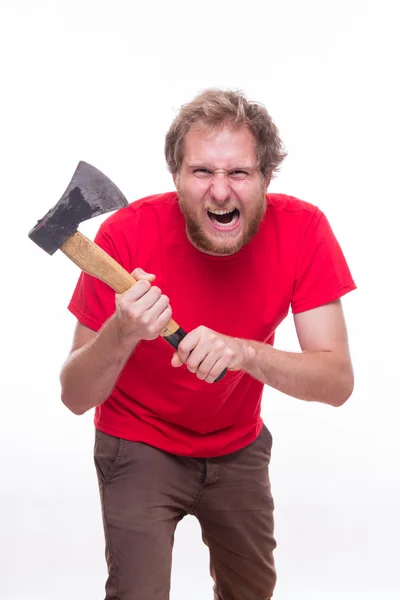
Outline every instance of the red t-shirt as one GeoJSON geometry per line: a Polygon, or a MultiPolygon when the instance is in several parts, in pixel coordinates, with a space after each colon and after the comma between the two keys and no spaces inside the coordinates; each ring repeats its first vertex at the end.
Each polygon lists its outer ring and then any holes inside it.
{"type": "MultiPolygon", "coordinates": [[[[173,192],[144,198],[116,212],[102,223],[95,241],[131,273],[137,266],[157,275],[155,282],[170,299],[174,319],[187,333],[201,324],[227,335],[273,344],[275,330],[292,308],[293,313],[306,311],[337,299],[356,287],[343,254],[324,214],[316,207],[293,197],[277,194],[267,194],[268,209],[258,231],[249,244],[232,256],[211,256],[196,250],[186,237],[184,218],[179,209],[177,195],[173,192]]],[[[184,366],[174,369],[170,363],[174,349],[160,337],[152,341],[141,341],[126,364],[109,398],[95,409],[95,426],[106,433],[130,440],[143,442],[173,454],[200,457],[218,456],[238,450],[255,440],[261,428],[260,406],[263,384],[242,371],[229,371],[221,381],[211,384],[201,381],[184,366]]],[[[97,331],[115,311],[115,292],[101,281],[82,272],[68,308],[82,324],[97,331]]]]}

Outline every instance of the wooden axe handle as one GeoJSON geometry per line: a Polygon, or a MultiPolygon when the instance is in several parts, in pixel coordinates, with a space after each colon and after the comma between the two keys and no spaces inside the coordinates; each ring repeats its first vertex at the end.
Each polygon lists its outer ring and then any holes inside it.
{"type": "MultiPolygon", "coordinates": [[[[126,291],[137,282],[124,268],[101,248],[96,244],[78,231],[64,242],[60,249],[63,253],[83,271],[99,279],[108,285],[118,293],[122,293],[126,291]]],[[[186,335],[183,329],[171,318],[166,327],[162,330],[161,335],[167,341],[176,349],[181,341],[186,335]]],[[[227,373],[225,369],[214,382],[218,381],[227,373]]]]}

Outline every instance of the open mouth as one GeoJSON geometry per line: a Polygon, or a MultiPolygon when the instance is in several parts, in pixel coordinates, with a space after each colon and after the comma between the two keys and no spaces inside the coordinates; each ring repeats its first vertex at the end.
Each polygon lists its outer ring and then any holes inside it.
{"type": "Polygon", "coordinates": [[[240,211],[236,208],[231,211],[218,210],[212,211],[207,211],[208,215],[210,219],[216,226],[221,227],[232,227],[238,222],[240,215],[240,211]]]}

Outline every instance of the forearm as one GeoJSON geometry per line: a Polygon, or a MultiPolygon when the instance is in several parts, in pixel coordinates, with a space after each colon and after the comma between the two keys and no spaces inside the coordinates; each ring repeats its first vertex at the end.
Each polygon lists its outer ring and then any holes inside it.
{"type": "Polygon", "coordinates": [[[60,377],[62,390],[61,395],[63,403],[75,414],[83,414],[88,410],[103,403],[110,395],[125,364],[137,345],[139,340],[127,340],[122,342],[114,319],[112,317],[103,327],[94,339],[71,353],[63,366],[60,377]]]}
{"type": "Polygon", "coordinates": [[[302,400],[320,402],[334,406],[341,406],[351,395],[353,388],[353,373],[350,358],[343,358],[334,352],[322,351],[297,353],[278,350],[269,345],[247,340],[243,340],[246,346],[246,360],[244,370],[260,381],[286,394],[302,400]]]}

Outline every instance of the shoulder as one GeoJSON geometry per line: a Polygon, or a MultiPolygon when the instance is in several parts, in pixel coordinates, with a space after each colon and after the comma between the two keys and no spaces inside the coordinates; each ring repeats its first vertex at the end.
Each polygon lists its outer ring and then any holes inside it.
{"type": "Polygon", "coordinates": [[[169,213],[173,213],[178,204],[176,191],[151,195],[132,202],[127,206],[117,211],[105,219],[101,225],[99,230],[104,234],[109,234],[113,235],[127,231],[131,231],[139,221],[144,220],[160,219],[160,217],[164,217],[169,213]]]}
{"type": "Polygon", "coordinates": [[[267,209],[266,216],[270,226],[286,233],[290,234],[305,232],[307,229],[317,227],[319,223],[324,217],[323,212],[315,205],[290,195],[271,193],[267,193],[267,209]]]}
{"type": "Polygon", "coordinates": [[[302,219],[312,218],[316,216],[322,214],[319,208],[315,205],[290,195],[274,193],[267,193],[267,204],[268,210],[276,216],[283,219],[294,218],[304,218],[302,219]]]}

